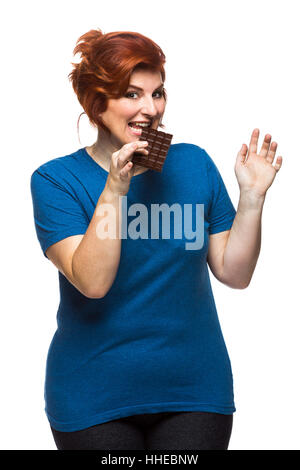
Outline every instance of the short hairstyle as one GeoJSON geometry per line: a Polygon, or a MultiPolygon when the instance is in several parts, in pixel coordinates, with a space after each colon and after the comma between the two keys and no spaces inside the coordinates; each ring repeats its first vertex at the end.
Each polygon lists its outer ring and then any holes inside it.
{"type": "MultiPolygon", "coordinates": [[[[165,79],[165,73],[164,66],[166,59],[162,50],[155,42],[141,34],[136,32],[123,31],[104,34],[99,28],[88,32],[78,38],[73,54],[81,53],[81,61],[77,63],[72,63],[73,69],[68,76],[79,101],[93,127],[101,127],[110,133],[109,129],[105,126],[99,114],[107,110],[108,99],[117,99],[124,96],[128,87],[131,75],[135,70],[146,69],[160,72],[163,83],[165,79]]],[[[163,98],[167,100],[166,90],[163,88],[163,98]]],[[[160,127],[165,127],[161,122],[160,127]]],[[[78,119],[77,128],[79,121],[81,114],[78,119]]]]}

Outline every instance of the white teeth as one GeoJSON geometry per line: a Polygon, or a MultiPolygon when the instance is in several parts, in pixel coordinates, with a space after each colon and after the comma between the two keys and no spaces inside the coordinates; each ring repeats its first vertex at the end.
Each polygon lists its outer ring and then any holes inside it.
{"type": "Polygon", "coordinates": [[[136,126],[145,127],[149,127],[150,125],[150,123],[140,123],[132,122],[134,123],[130,123],[136,126]]]}

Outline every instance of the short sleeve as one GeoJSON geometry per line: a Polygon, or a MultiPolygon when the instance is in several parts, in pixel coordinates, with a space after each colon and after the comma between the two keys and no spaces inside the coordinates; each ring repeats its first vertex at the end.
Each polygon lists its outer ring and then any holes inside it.
{"type": "Polygon", "coordinates": [[[46,251],[48,247],[57,242],[72,235],[85,234],[89,224],[88,219],[80,203],[70,191],[59,183],[51,176],[42,170],[38,169],[32,173],[30,183],[31,193],[33,205],[33,214],[36,233],[43,252],[47,259],[46,251]]]}
{"type": "Polygon", "coordinates": [[[220,173],[216,165],[210,157],[206,154],[208,158],[208,178],[212,197],[209,209],[209,234],[214,234],[231,229],[236,213],[235,209],[230,198],[220,173]]]}

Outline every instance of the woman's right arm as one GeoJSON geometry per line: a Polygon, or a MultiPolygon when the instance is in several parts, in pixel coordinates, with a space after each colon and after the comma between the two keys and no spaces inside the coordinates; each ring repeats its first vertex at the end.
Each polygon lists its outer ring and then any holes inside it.
{"type": "Polygon", "coordinates": [[[73,254],[71,266],[71,274],[75,285],[80,286],[80,291],[85,293],[89,298],[100,298],[104,297],[111,287],[115,279],[117,273],[120,260],[121,246],[121,240],[119,237],[119,229],[122,223],[122,217],[121,208],[119,202],[119,197],[127,194],[133,174],[133,164],[131,160],[133,153],[137,150],[142,153],[146,153],[147,142],[138,141],[126,144],[118,151],[112,155],[111,164],[105,187],[99,198],[92,218],[87,230],[73,254]],[[111,228],[116,228],[115,238],[112,237],[104,238],[99,237],[99,227],[106,225],[102,221],[104,218],[106,222],[112,223],[111,228]],[[104,209],[100,214],[101,206],[107,203],[112,210],[109,214],[113,214],[113,221],[104,209]]]}
{"type": "Polygon", "coordinates": [[[104,204],[108,204],[115,210],[116,226],[118,228],[121,221],[121,214],[119,210],[119,194],[112,192],[108,186],[106,186],[100,196],[94,213],[88,228],[85,234],[82,238],[72,257],[72,276],[75,282],[86,295],[91,298],[101,298],[107,293],[113,283],[116,276],[120,260],[121,246],[121,240],[118,236],[118,231],[115,239],[111,238],[101,239],[97,234],[97,229],[98,225],[105,216],[107,219],[107,213],[98,215],[100,206],[104,204]]]}

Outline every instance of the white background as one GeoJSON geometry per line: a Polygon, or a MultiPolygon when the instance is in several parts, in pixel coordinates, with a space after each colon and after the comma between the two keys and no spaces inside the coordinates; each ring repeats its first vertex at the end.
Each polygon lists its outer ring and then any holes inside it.
{"type": "Polygon", "coordinates": [[[173,143],[186,142],[197,144],[206,150],[219,168],[235,207],[238,203],[239,190],[234,171],[235,158],[243,142],[249,144],[251,132],[257,126],[260,130],[259,150],[265,133],[270,133],[278,145],[277,155],[283,155],[283,165],[267,195],[263,212],[261,253],[250,286],[245,290],[230,289],[210,275],[221,324],[233,368],[236,407],[230,449],[300,449],[299,422],[300,418],[299,339],[299,157],[299,49],[300,39],[298,1],[256,0],[194,0],[137,2],[67,1],[25,1],[1,3],[1,164],[2,168],[1,201],[2,214],[1,235],[2,286],[1,303],[1,409],[0,444],[2,449],[56,449],[44,411],[43,388],[46,354],[56,326],[56,313],[59,299],[57,270],[43,255],[35,234],[30,191],[30,175],[39,165],[53,158],[65,155],[94,142],[96,134],[84,114],[80,122],[80,143],[77,136],[77,118],[82,111],[67,76],[70,71],[76,39],[90,29],[101,28],[104,33],[124,30],[140,32],[158,43],[166,55],[166,85],[168,101],[164,118],[165,130],[174,134],[173,143]]]}

